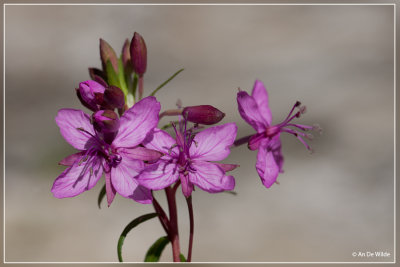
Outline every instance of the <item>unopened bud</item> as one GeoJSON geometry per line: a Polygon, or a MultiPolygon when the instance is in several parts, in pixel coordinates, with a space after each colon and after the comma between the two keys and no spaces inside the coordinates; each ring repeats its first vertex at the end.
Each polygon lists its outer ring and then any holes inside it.
{"type": "Polygon", "coordinates": [[[132,70],[131,62],[130,47],[130,43],[129,39],[126,39],[122,49],[122,57],[121,55],[123,65],[126,72],[130,74],[130,73],[132,70]]]}
{"type": "Polygon", "coordinates": [[[82,82],[81,82],[78,89],[77,90],[77,95],[82,104],[86,107],[93,111],[97,111],[99,108],[99,104],[100,106],[103,101],[103,94],[105,90],[105,87],[97,82],[95,81],[90,80],[82,82]]]}
{"type": "Polygon", "coordinates": [[[135,32],[131,41],[130,47],[131,63],[132,61],[133,70],[140,76],[141,76],[146,72],[147,62],[147,50],[145,42],[141,35],[136,32],[135,32]]]}
{"type": "Polygon", "coordinates": [[[117,132],[120,124],[118,116],[114,111],[110,110],[99,110],[92,115],[92,119],[93,125],[96,131],[100,133],[108,133],[117,132]]]}
{"type": "Polygon", "coordinates": [[[100,40],[100,55],[102,63],[103,69],[104,72],[106,69],[107,62],[110,61],[112,65],[115,72],[118,73],[118,59],[114,50],[105,40],[101,39],[100,40]]]}
{"type": "Polygon", "coordinates": [[[225,115],[225,114],[216,108],[210,105],[200,105],[198,106],[193,106],[185,107],[182,112],[182,114],[187,120],[191,122],[200,124],[211,125],[217,123],[223,119],[225,115]]]}
{"type": "Polygon", "coordinates": [[[103,101],[102,105],[105,107],[112,109],[117,108],[121,108],[125,105],[124,95],[123,91],[118,87],[114,86],[110,86],[106,88],[104,92],[103,101]]]}

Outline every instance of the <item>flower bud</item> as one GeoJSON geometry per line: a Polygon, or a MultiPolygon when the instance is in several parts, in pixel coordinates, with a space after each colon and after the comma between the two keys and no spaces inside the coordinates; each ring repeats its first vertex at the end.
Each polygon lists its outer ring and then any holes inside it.
{"type": "Polygon", "coordinates": [[[123,65],[125,69],[130,68],[131,70],[131,62],[130,47],[130,43],[129,39],[126,39],[123,46],[121,55],[123,65]]]}
{"type": "Polygon", "coordinates": [[[92,115],[92,119],[95,130],[99,132],[114,132],[118,131],[119,125],[120,125],[118,116],[114,111],[110,110],[99,110],[92,115]]]}
{"type": "Polygon", "coordinates": [[[124,98],[124,94],[120,88],[115,86],[110,86],[106,88],[104,92],[103,101],[102,105],[105,107],[112,109],[117,108],[121,108],[124,106],[125,102],[124,98]]]}
{"type": "Polygon", "coordinates": [[[191,122],[200,124],[211,125],[217,123],[223,119],[225,115],[224,113],[214,107],[210,105],[200,105],[198,106],[193,106],[185,107],[182,112],[182,114],[187,120],[191,122]]]}
{"type": "Polygon", "coordinates": [[[141,76],[145,73],[147,65],[147,50],[145,42],[141,35],[136,32],[135,32],[130,45],[130,52],[133,69],[139,76],[141,76]]]}
{"type": "Polygon", "coordinates": [[[105,87],[97,82],[95,81],[89,80],[87,81],[81,82],[78,89],[77,90],[77,95],[82,104],[86,107],[93,111],[95,111],[99,110],[99,107],[103,101],[103,94],[105,90],[105,87]]]}
{"type": "Polygon", "coordinates": [[[119,128],[120,124],[118,116],[114,111],[110,110],[99,110],[92,115],[92,121],[94,128],[97,132],[100,137],[106,142],[110,144],[111,144],[117,133],[119,128]]]}
{"type": "Polygon", "coordinates": [[[110,61],[112,65],[115,72],[116,73],[118,73],[118,59],[115,52],[111,46],[105,41],[102,39],[100,39],[100,52],[101,62],[102,60],[103,71],[107,70],[106,69],[107,62],[110,61]]]}

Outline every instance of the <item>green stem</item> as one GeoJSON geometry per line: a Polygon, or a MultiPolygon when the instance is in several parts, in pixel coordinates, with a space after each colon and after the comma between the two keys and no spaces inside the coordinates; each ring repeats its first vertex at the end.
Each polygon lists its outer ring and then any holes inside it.
{"type": "Polygon", "coordinates": [[[154,90],[150,95],[151,96],[153,96],[163,87],[176,76],[185,69],[183,69],[183,68],[179,70],[175,73],[163,83],[154,90]]]}

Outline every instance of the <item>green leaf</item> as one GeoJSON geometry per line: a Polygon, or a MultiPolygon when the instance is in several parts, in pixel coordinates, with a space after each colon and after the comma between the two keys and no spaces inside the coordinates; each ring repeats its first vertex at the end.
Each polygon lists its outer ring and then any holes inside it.
{"type": "Polygon", "coordinates": [[[121,234],[119,238],[117,246],[117,250],[119,262],[123,262],[122,253],[122,247],[125,239],[128,233],[135,227],[141,223],[142,223],[157,216],[157,213],[148,213],[150,214],[146,214],[139,217],[130,222],[124,229],[121,234]]]}
{"type": "Polygon", "coordinates": [[[153,96],[163,87],[170,81],[174,78],[181,72],[184,70],[183,68],[179,70],[175,73],[163,83],[154,90],[150,95],[151,96],[153,96]]]}
{"type": "Polygon", "coordinates": [[[120,88],[121,87],[119,82],[119,78],[118,75],[115,71],[110,60],[108,60],[106,64],[107,84],[116,86],[120,88]]]}
{"type": "Polygon", "coordinates": [[[123,64],[121,58],[119,58],[118,61],[118,71],[119,69],[117,76],[118,74],[118,78],[121,90],[124,92],[125,97],[126,97],[128,93],[128,89],[127,84],[125,79],[124,70],[123,64]]]}
{"type": "Polygon", "coordinates": [[[101,203],[103,199],[106,194],[106,185],[104,185],[99,193],[97,204],[98,202],[98,206],[100,210],[101,208],[101,203]]]}
{"type": "Polygon", "coordinates": [[[180,257],[181,262],[186,262],[186,259],[182,253],[181,252],[180,257]]]}
{"type": "Polygon", "coordinates": [[[165,236],[160,238],[149,248],[149,249],[146,254],[144,261],[145,262],[158,262],[163,251],[167,244],[170,242],[167,236],[165,236]]]}

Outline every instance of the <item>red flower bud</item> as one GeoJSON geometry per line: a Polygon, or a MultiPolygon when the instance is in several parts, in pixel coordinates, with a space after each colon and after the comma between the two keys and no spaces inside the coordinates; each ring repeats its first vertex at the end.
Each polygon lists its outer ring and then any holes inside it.
{"type": "Polygon", "coordinates": [[[147,50],[145,42],[141,35],[136,32],[135,32],[130,45],[130,52],[133,69],[139,76],[141,76],[146,72],[147,62],[147,50]]]}
{"type": "Polygon", "coordinates": [[[217,123],[223,119],[225,115],[225,114],[216,108],[210,105],[200,105],[198,106],[193,106],[185,107],[182,112],[182,114],[187,120],[191,122],[200,124],[211,125],[217,123]]]}
{"type": "Polygon", "coordinates": [[[125,102],[124,98],[124,94],[120,88],[115,86],[110,86],[105,89],[103,97],[103,101],[102,105],[107,108],[113,109],[116,108],[121,108],[124,106],[125,102]]]}
{"type": "Polygon", "coordinates": [[[93,111],[97,111],[98,110],[100,105],[103,101],[103,94],[105,90],[104,86],[94,81],[90,80],[82,82],[81,82],[78,89],[76,89],[77,95],[82,104],[86,107],[93,111]]]}
{"type": "Polygon", "coordinates": [[[105,41],[102,39],[100,39],[100,55],[102,63],[103,69],[103,71],[105,71],[107,62],[110,61],[112,65],[115,72],[118,73],[118,59],[115,52],[111,46],[105,41]]]}
{"type": "Polygon", "coordinates": [[[99,110],[92,115],[92,123],[99,137],[101,138],[107,143],[111,144],[117,133],[119,128],[120,124],[118,116],[114,111],[110,110],[99,110]]]}

